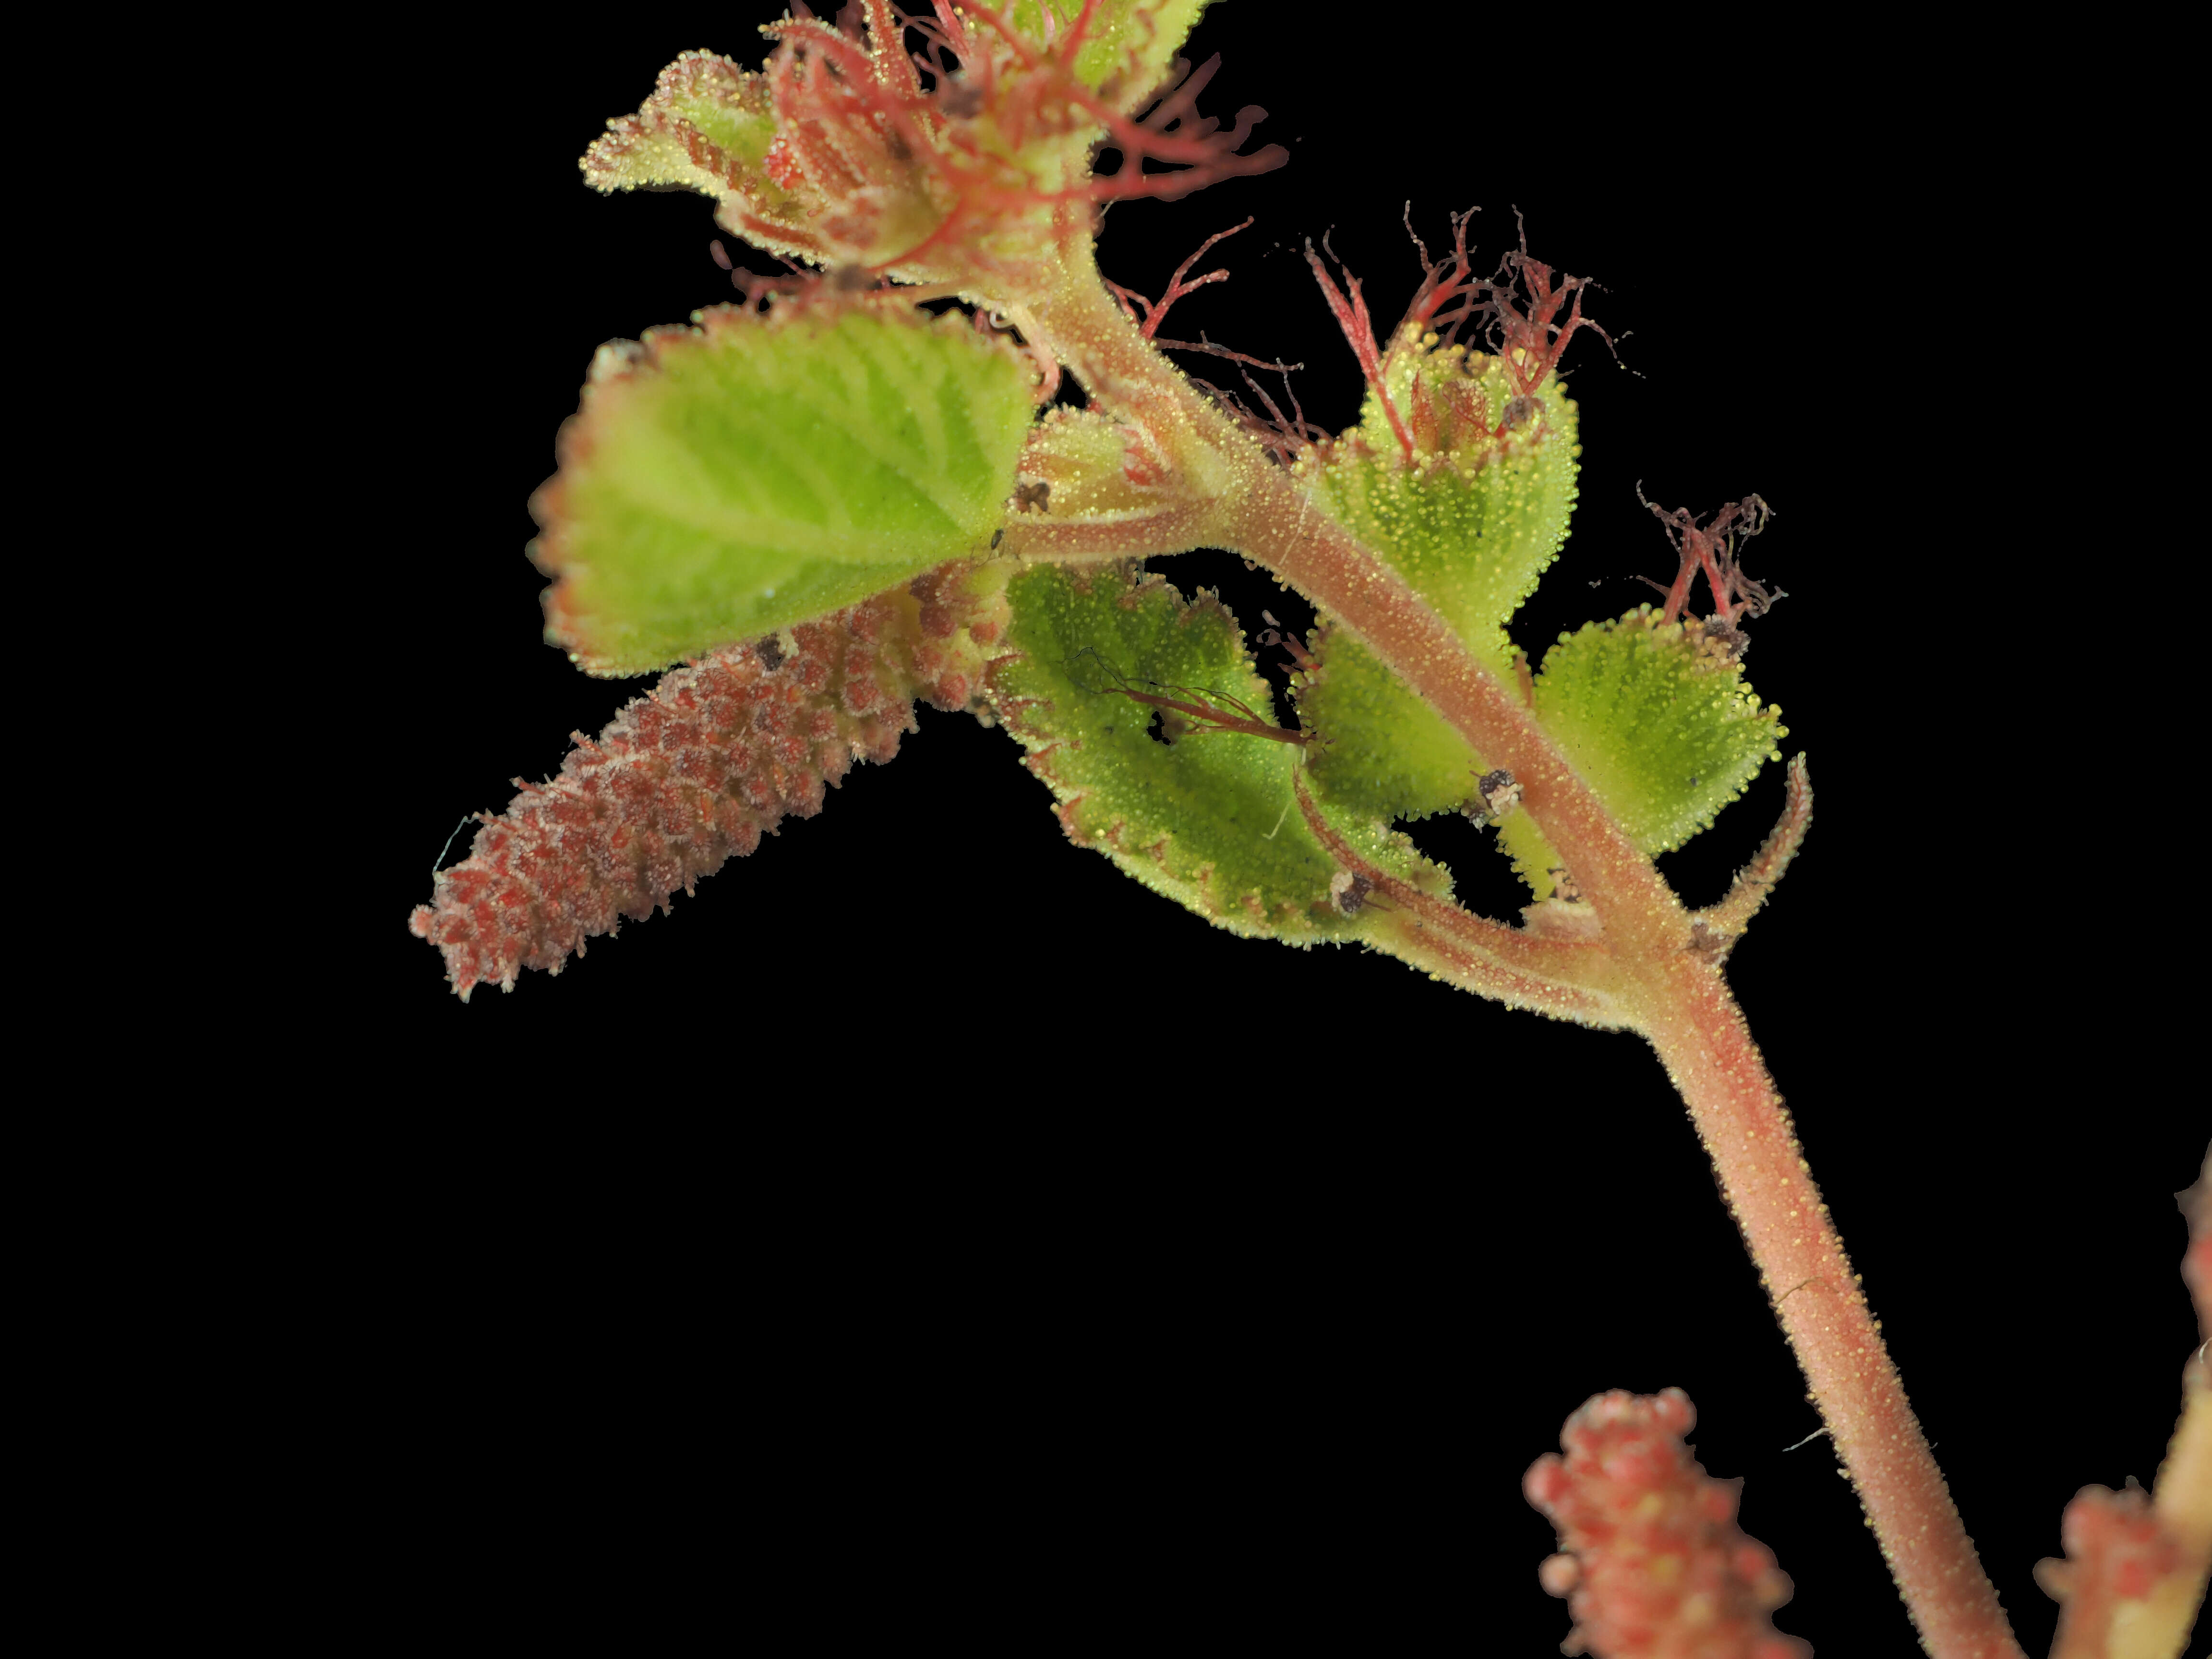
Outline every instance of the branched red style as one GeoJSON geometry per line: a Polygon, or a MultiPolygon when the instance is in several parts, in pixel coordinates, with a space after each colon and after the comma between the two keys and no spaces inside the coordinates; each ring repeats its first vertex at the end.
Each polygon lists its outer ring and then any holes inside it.
{"type": "Polygon", "coordinates": [[[433,902],[412,913],[410,928],[442,950],[453,987],[465,1000],[479,983],[511,990],[523,967],[557,973],[590,937],[617,932],[623,919],[643,919],[733,857],[748,855],[787,816],[811,817],[856,761],[889,761],[914,725],[915,699],[953,710],[968,705],[976,672],[950,642],[963,625],[976,641],[996,637],[996,623],[966,614],[959,595],[933,574],[916,579],[911,588],[790,629],[792,649],[775,638],[723,648],[664,677],[652,692],[625,708],[594,742],[579,733],[557,778],[540,787],[515,780],[520,792],[499,817],[484,814],[468,858],[435,875],[433,902]]]}
{"type": "MultiPolygon", "coordinates": [[[[1345,275],[1345,289],[1340,289],[1309,239],[1304,252],[1322,289],[1323,296],[1358,362],[1369,386],[1379,400],[1408,465],[1413,460],[1415,444],[1389,394],[1383,374],[1382,352],[1375,336],[1359,280],[1338,261],[1345,275]]],[[[1334,250],[1328,248],[1325,235],[1322,247],[1334,258],[1334,250]]]]}
{"type": "Polygon", "coordinates": [[[1811,1659],[1808,1644],[1775,1632],[1766,1615],[1789,1600],[1793,1588],[1766,1547],[1745,1535],[1735,1525],[1738,1483],[1713,1481],[1687,1454],[1681,1437],[1695,1423],[1694,1407],[1680,1389],[1644,1398],[1618,1390],[1592,1398],[1565,1423],[1560,1440],[1565,1455],[1540,1457],[1523,1480],[1528,1499],[1555,1523],[1563,1552],[1543,1563],[1539,1580],[1552,1595],[1567,1597],[1577,1625],[1563,1652],[1595,1654],[1601,1659],[1811,1659]]]}
{"type": "Polygon", "coordinates": [[[1453,252],[1446,260],[1431,261],[1425,244],[1412,227],[1408,203],[1406,225],[1425,266],[1425,276],[1402,323],[1421,334],[1434,333],[1448,345],[1468,321],[1488,319],[1488,348],[1501,358],[1520,398],[1532,398],[1552,374],[1575,332],[1586,326],[1613,344],[1610,334],[1582,313],[1582,294],[1589,279],[1568,276],[1554,285],[1553,268],[1528,255],[1523,228],[1519,249],[1507,252],[1492,278],[1474,277],[1465,233],[1475,209],[1452,216],[1453,252]],[[1559,314],[1563,305],[1569,307],[1564,320],[1559,314]]]}
{"type": "Polygon", "coordinates": [[[1304,368],[1304,363],[1265,365],[1284,374],[1285,393],[1292,406],[1292,413],[1286,416],[1271,396],[1246,372],[1241,374],[1246,386],[1268,411],[1265,418],[1250,410],[1235,394],[1192,376],[1193,382],[1215,398],[1259,442],[1264,453],[1279,465],[1288,466],[1306,451],[1328,440],[1327,429],[1307,419],[1289,380],[1289,372],[1304,368]]]}
{"type": "Polygon", "coordinates": [[[1459,328],[1469,319],[1487,313],[1491,284],[1474,276],[1465,238],[1467,227],[1477,208],[1451,216],[1454,252],[1445,261],[1431,261],[1425,242],[1411,228],[1411,203],[1407,203],[1405,216],[1407,232],[1418,250],[1425,274],[1408,307],[1406,321],[1418,325],[1423,332],[1435,331],[1445,345],[1455,340],[1459,328]]]}
{"type": "MultiPolygon", "coordinates": [[[[1387,367],[1403,350],[1449,347],[1467,323],[1486,319],[1488,349],[1500,359],[1516,391],[1487,430],[1491,442],[1501,441],[1536,417],[1540,407],[1534,396],[1553,373],[1574,334],[1586,325],[1612,343],[1611,337],[1581,313],[1581,294],[1589,279],[1570,276],[1554,285],[1553,268],[1529,257],[1525,244],[1505,255],[1494,277],[1475,277],[1465,234],[1474,210],[1452,215],[1453,250],[1445,260],[1431,260],[1426,245],[1412,228],[1408,204],[1406,224],[1424,265],[1424,278],[1397,330],[1388,357],[1376,340],[1358,281],[1344,268],[1345,285],[1340,290],[1309,240],[1304,252],[1328,304],[1352,348],[1409,465],[1419,447],[1428,447],[1443,425],[1461,425],[1421,406],[1429,394],[1417,380],[1412,390],[1416,408],[1402,413],[1389,390],[1387,367]]],[[[1469,392],[1461,399],[1471,410],[1482,400],[1469,392]]]]}
{"type": "Polygon", "coordinates": [[[1254,411],[1236,392],[1191,374],[1188,378],[1243,427],[1275,465],[1288,466],[1306,451],[1328,441],[1326,429],[1306,419],[1288,378],[1290,372],[1304,368],[1304,364],[1263,363],[1202,341],[1199,343],[1159,342],[1164,345],[1201,350],[1283,374],[1293,413],[1286,416],[1274,400],[1246,371],[1241,374],[1246,386],[1268,411],[1264,416],[1254,411]]]}
{"type": "Polygon", "coordinates": [[[1680,620],[1698,571],[1705,572],[1713,602],[1713,617],[1706,629],[1707,635],[1740,656],[1743,643],[1739,620],[1763,616],[1783,594],[1750,580],[1741,570],[1738,542],[1759,535],[1766,526],[1771,509],[1756,495],[1724,505],[1704,527],[1687,509],[1663,509],[1643,498],[1639,485],[1638,498],[1668,529],[1680,557],[1677,575],[1669,588],[1642,578],[1667,596],[1662,621],[1671,624],[1680,620]]]}
{"type": "Polygon", "coordinates": [[[1259,368],[1282,374],[1295,414],[1285,417],[1273,398],[1243,371],[1244,382],[1269,411],[1267,418],[1255,414],[1236,393],[1194,377],[1194,381],[1252,434],[1276,462],[1285,465],[1328,434],[1305,419],[1287,377],[1305,365],[1261,359],[1209,341],[1202,332],[1197,341],[1159,338],[1157,331],[1172,305],[1202,286],[1226,281],[1231,274],[1225,267],[1186,281],[1189,270],[1218,243],[1255,222],[1249,216],[1244,221],[1210,237],[1177,267],[1158,302],[1109,278],[1104,283],[1143,337],[1161,348],[1203,353],[1235,362],[1243,370],[1259,368]]]}
{"type": "Polygon", "coordinates": [[[1590,279],[1568,276],[1555,289],[1553,268],[1528,255],[1523,227],[1518,249],[1504,254],[1498,275],[1486,283],[1487,307],[1492,319],[1492,347],[1504,360],[1521,396],[1532,396],[1553,373],[1573,335],[1586,325],[1613,346],[1611,335],[1582,313],[1582,294],[1590,279]],[[1560,307],[1572,301],[1565,320],[1558,319],[1560,307]],[[1516,288],[1524,297],[1516,300],[1516,288]]]}
{"type": "Polygon", "coordinates": [[[1288,151],[1273,143],[1247,155],[1238,153],[1267,112],[1257,105],[1240,107],[1232,130],[1222,133],[1218,118],[1195,117],[1195,98],[1218,71],[1222,59],[1218,53],[1194,71],[1186,59],[1177,59],[1166,89],[1141,119],[1133,122],[1119,116],[1096,98],[1088,101],[1093,113],[1105,117],[1110,135],[1107,147],[1120,149],[1125,161],[1113,177],[1092,180],[1090,191],[1093,200],[1108,201],[1146,195],[1171,201],[1226,178],[1253,175],[1273,170],[1288,161],[1288,151]],[[1146,174],[1142,165],[1147,159],[1180,165],[1182,172],[1146,174]]]}
{"type": "Polygon", "coordinates": [[[1248,228],[1255,221],[1249,215],[1244,221],[1210,237],[1177,267],[1160,300],[1156,302],[1109,281],[1106,285],[1118,298],[1133,320],[1139,320],[1134,307],[1144,308],[1139,331],[1145,339],[1154,339],[1161,323],[1175,302],[1200,287],[1227,281],[1231,274],[1227,268],[1218,269],[1190,281],[1184,280],[1190,269],[1218,243],[1248,228]]]}

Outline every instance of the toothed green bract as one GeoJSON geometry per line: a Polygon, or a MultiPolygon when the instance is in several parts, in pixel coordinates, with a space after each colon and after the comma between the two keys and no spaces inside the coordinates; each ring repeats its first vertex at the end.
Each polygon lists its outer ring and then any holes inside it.
{"type": "MultiPolygon", "coordinates": [[[[1535,709],[1546,729],[1639,849],[1650,854],[1673,850],[1710,825],[1720,809],[1739,796],[1765,761],[1782,758],[1775,745],[1787,734],[1778,706],[1763,705],[1744,681],[1742,669],[1694,618],[1668,625],[1647,605],[1614,622],[1593,623],[1559,640],[1534,680],[1535,709]]],[[[1550,896],[1559,859],[1526,814],[1515,814],[1500,825],[1500,842],[1539,898],[1550,896]]]]}
{"type": "Polygon", "coordinates": [[[1777,744],[1786,733],[1778,706],[1763,705],[1744,680],[1742,668],[1695,618],[1669,625],[1647,605],[1613,622],[1594,623],[1563,637],[1547,654],[1534,684],[1536,712],[1544,726],[1640,849],[1650,854],[1671,851],[1711,824],[1718,811],[1740,795],[1765,761],[1781,759],[1777,744]]]}
{"type": "MultiPolygon", "coordinates": [[[[1401,341],[1386,366],[1385,381],[1418,443],[1408,464],[1378,398],[1370,392],[1360,428],[1326,454],[1303,464],[1314,500],[1395,566],[1494,672],[1510,675],[1510,646],[1503,629],[1563,545],[1577,490],[1577,410],[1556,382],[1521,400],[1497,358],[1420,350],[1401,341]]],[[[1329,740],[1313,762],[1316,787],[1333,805],[1387,817],[1419,817],[1467,802],[1486,766],[1457,732],[1346,632],[1332,630],[1323,647],[1324,670],[1298,690],[1300,719],[1329,740]]]]}
{"type": "MultiPolygon", "coordinates": [[[[1121,567],[1076,571],[1045,566],[1019,575],[1009,585],[1011,658],[994,672],[994,688],[1010,728],[1029,750],[1027,764],[1051,787],[1070,838],[1105,853],[1127,873],[1219,926],[1240,933],[1302,940],[1358,936],[1362,921],[1340,915],[1329,898],[1335,864],[1308,830],[1292,793],[1292,770],[1301,762],[1300,745],[1207,724],[1127,696],[1133,690],[1243,719],[1232,697],[1267,726],[1276,720],[1267,687],[1254,669],[1234,617],[1208,592],[1187,604],[1166,581],[1133,578],[1121,567]]],[[[1379,838],[1376,853],[1412,874],[1415,859],[1379,838]]]]}

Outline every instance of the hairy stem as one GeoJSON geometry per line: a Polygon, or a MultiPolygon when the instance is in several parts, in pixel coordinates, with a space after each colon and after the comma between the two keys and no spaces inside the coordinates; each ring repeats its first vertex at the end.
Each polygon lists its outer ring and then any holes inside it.
{"type": "Polygon", "coordinates": [[[1681,1094],[1822,1417],[1928,1652],[1940,1659],[2021,1659],[2020,1650],[1935,1461],[1806,1161],[1790,1121],[1733,998],[1720,976],[1685,957],[1645,986],[1644,1026],[1681,1094]]]}
{"type": "Polygon", "coordinates": [[[1619,977],[1601,945],[1548,939],[1471,915],[1448,901],[1433,897],[1364,860],[1316,807],[1301,772],[1292,777],[1296,799],[1309,828],[1340,867],[1365,878],[1399,913],[1393,925],[1369,941],[1450,979],[1452,982],[1510,1006],[1574,1018],[1600,1029],[1620,1028],[1632,1023],[1617,994],[1619,977]]]}
{"type": "Polygon", "coordinates": [[[1352,630],[1468,740],[1486,764],[1512,771],[1531,812],[1599,917],[1623,1002],[1650,1037],[1689,1109],[1756,1265],[1926,1648],[1937,1659],[2022,1659],[1924,1438],[1812,1178],[1788,1116],[1720,974],[1693,945],[1692,917],[1515,694],[1472,656],[1458,636],[1388,563],[1316,507],[1289,471],[1269,464],[1246,435],[1161,357],[1104,288],[1084,243],[1055,295],[1024,319],[1079,374],[1095,399],[1143,422],[1186,470],[1187,501],[1211,503],[1212,511],[1178,526],[1194,547],[1216,544],[1264,562],[1352,630]]]}

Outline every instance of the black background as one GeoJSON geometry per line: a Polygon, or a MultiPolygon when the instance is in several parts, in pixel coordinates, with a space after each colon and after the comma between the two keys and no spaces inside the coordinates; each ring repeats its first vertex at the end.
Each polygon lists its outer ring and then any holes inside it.
{"type": "MultiPolygon", "coordinates": [[[[1818,1425],[1679,1103],[1642,1042],[1502,1012],[1372,956],[1238,941],[1069,847],[1006,735],[927,710],[896,763],[856,772],[825,810],[568,969],[458,1005],[404,921],[449,831],[643,688],[584,678],[543,642],[526,509],[594,346],[729,297],[702,199],[587,192],[574,158],[684,47],[758,58],[742,8],[655,9],[561,38],[468,40],[423,25],[367,40],[334,71],[372,133],[318,249],[343,322],[313,563],[340,581],[299,588],[349,645],[340,730],[317,737],[316,821],[341,866],[304,902],[343,942],[319,968],[268,917],[268,961],[366,1101],[301,1140],[302,1212],[337,1205],[360,1243],[340,1298],[360,1321],[359,1489],[418,1506],[401,1585],[450,1585],[489,1627],[545,1616],[646,1641],[780,1626],[1052,1648],[1116,1635],[1547,1653],[1567,1620],[1534,1581],[1551,1535],[1517,1486],[1574,1406],[1606,1387],[1689,1391],[1706,1468],[1747,1481],[1742,1518],[1797,1581],[1779,1623],[1832,1655],[1911,1652],[1903,1614],[1824,1442],[1784,1450],[1818,1425]]],[[[1524,214],[1534,252],[1605,285],[1590,308],[1621,343],[1573,349],[1586,469],[1572,541],[1515,631],[1525,644],[1636,603],[1673,561],[1634,492],[1702,511],[1755,489],[1777,512],[1749,566],[1790,597],[1755,627],[1748,672],[1809,756],[1820,808],[1807,848],[1729,969],[1987,1565],[2030,1652],[2046,1648],[2056,1611],[2027,1577],[2078,1486],[2155,1474],[2195,1328],[2174,1267],[2205,1122],[2136,1035],[2158,987],[2155,871],[2114,817],[2109,532],[2127,505],[2094,453],[2116,395],[2075,312],[2106,226],[2097,176],[2016,67],[1954,46],[1901,59],[1856,36],[1528,34],[1501,18],[1478,40],[1376,12],[1328,31],[1240,3],[1203,23],[1194,55],[1227,54],[1206,109],[1261,102],[1293,162],[1271,176],[1109,214],[1101,264],[1147,293],[1207,234],[1256,214],[1171,329],[1297,361],[1306,411],[1332,428],[1354,417],[1360,383],[1295,249],[1328,229],[1387,323],[1419,278],[1401,210],[1437,246],[1449,210],[1473,204],[1486,264],[1524,214]]],[[[1711,832],[1662,864],[1692,902],[1716,897],[1779,809],[1774,767],[1711,832]]],[[[1183,586],[1218,583],[1248,622],[1285,599],[1230,558],[1162,562],[1183,586]]],[[[1437,842],[1493,914],[1514,902],[1490,853],[1437,842]]]]}

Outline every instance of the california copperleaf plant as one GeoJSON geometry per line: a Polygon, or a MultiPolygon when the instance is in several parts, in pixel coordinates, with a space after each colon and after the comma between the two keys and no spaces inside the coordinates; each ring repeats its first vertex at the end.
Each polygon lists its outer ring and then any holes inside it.
{"type": "MultiPolygon", "coordinates": [[[[1813,817],[1805,757],[1789,763],[1785,811],[1717,903],[1690,908],[1652,861],[1709,828],[1790,733],[1745,677],[1747,641],[1779,592],[1756,568],[1765,504],[1654,507],[1675,556],[1652,594],[1544,645],[1510,627],[1565,538],[1577,488],[1578,422],[1561,358],[1604,345],[1586,287],[1516,242],[1486,264],[1459,217],[1402,319],[1387,326],[1326,241],[1302,256],[1367,382],[1361,418],[1334,434],[1309,422],[1273,362],[1179,336],[1178,301],[1218,279],[1200,248],[1155,299],[1116,286],[1095,259],[1106,204],[1170,197],[1283,164],[1249,107],[1226,124],[1198,112],[1214,68],[1178,56],[1200,0],[1043,0],[902,15],[876,0],[825,21],[801,14],[770,26],[766,67],[689,52],[583,158],[599,190],[690,189],[713,198],[720,227],[779,267],[759,275],[723,248],[743,300],[601,350],[536,511],[548,637],[591,674],[662,673],[654,689],[480,829],[412,918],[460,994],[550,971],[823,805],[856,763],[891,759],[921,702],[1006,727],[1075,842],[1221,928],[1296,946],[1354,943],[1508,1006],[1647,1037],[1680,1091],[1924,1646],[1938,1656],[2017,1653],[1725,977],[1729,955],[1793,859],[1813,817]],[[1443,813],[1480,824],[1528,889],[1517,925],[1474,914],[1402,829],[1443,813]],[[1225,548],[1302,592],[1321,619],[1308,633],[1180,589],[1146,562],[1225,548]],[[1263,651],[1293,662],[1286,707],[1257,668],[1263,651]]],[[[1543,1577],[1599,1654],[1799,1652],[1765,1621],[1788,1581],[1681,1448],[1687,1401],[1595,1397],[1528,1482],[1562,1540],[1543,1577]]],[[[2069,1601],[2068,1653],[2177,1653],[2212,1553],[2202,1362],[2192,1370],[2191,1423],[2156,1497],[2084,1498],[2049,1586],[2069,1601]]]]}

